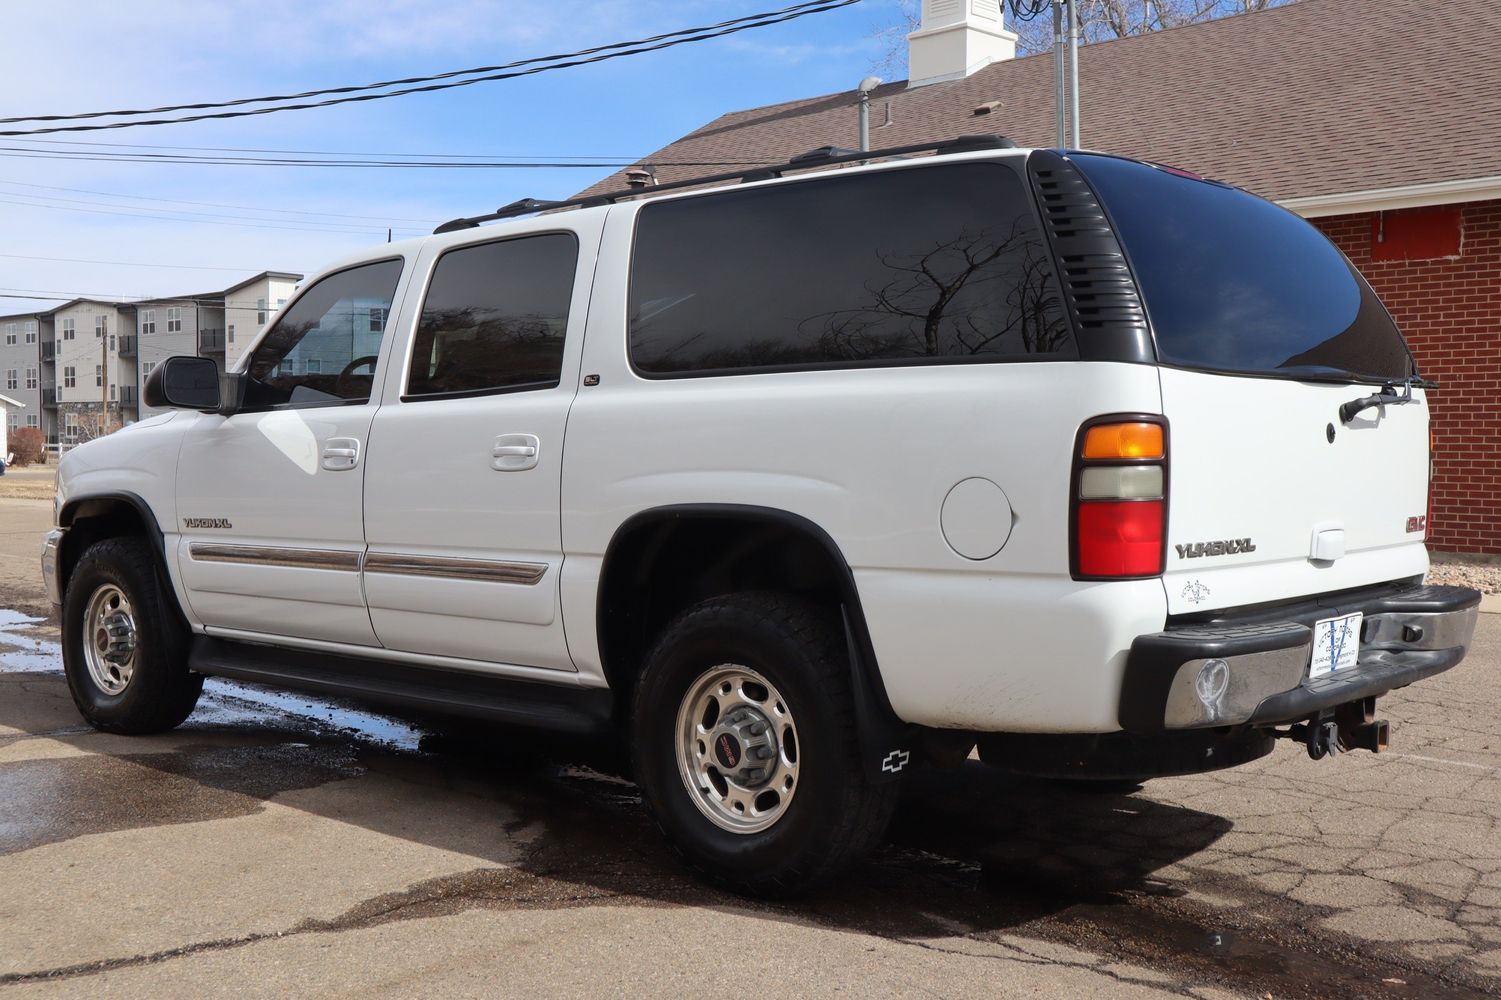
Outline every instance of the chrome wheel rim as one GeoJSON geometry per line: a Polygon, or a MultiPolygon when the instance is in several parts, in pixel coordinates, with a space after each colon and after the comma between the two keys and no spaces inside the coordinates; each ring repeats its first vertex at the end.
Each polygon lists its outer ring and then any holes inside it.
{"type": "Polygon", "coordinates": [[[124,692],[132,679],[136,658],[137,630],[130,602],[123,591],[112,584],[104,584],[97,588],[90,598],[83,620],[83,651],[91,680],[105,694],[113,696],[124,692]]]}
{"type": "Polygon", "coordinates": [[[715,825],[732,833],[753,834],[772,827],[786,812],[798,788],[801,746],[787,699],[763,675],[743,665],[723,664],[707,670],[689,688],[678,708],[676,754],[680,775],[695,806],[715,825]]]}

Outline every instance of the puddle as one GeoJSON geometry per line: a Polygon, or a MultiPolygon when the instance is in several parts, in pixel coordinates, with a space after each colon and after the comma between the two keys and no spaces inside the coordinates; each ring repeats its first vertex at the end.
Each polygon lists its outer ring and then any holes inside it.
{"type": "Polygon", "coordinates": [[[14,610],[0,608],[0,673],[33,672],[61,672],[61,646],[56,640],[27,633],[47,624],[47,620],[26,615],[14,610]]]}
{"type": "MultiPolygon", "coordinates": [[[[311,720],[321,733],[334,734],[398,750],[417,750],[424,732],[400,720],[307,695],[283,692],[216,678],[206,681],[203,698],[184,726],[234,726],[259,727],[284,724],[287,719],[311,720]]],[[[61,646],[47,620],[0,607],[0,673],[62,673],[61,646]],[[45,628],[46,635],[33,634],[45,628]]]]}
{"type": "Polygon", "coordinates": [[[212,677],[205,684],[203,697],[185,725],[266,726],[291,718],[313,721],[320,730],[399,750],[417,751],[424,734],[422,730],[394,718],[341,705],[303,694],[266,689],[212,677]]]}

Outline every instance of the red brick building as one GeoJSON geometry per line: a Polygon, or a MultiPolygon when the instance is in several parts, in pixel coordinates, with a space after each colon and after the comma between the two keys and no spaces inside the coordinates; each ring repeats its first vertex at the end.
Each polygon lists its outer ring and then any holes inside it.
{"type": "MultiPolygon", "coordinates": [[[[1501,113],[1501,4],[1493,0],[1302,0],[1289,6],[1082,48],[1080,62],[1083,146],[1185,167],[1264,195],[1317,222],[1368,277],[1411,342],[1423,373],[1442,387],[1431,394],[1436,449],[1431,544],[1440,550],[1501,555],[1501,113]]],[[[977,133],[1003,133],[1023,145],[1054,145],[1052,55],[1014,58],[1014,38],[1003,28],[995,0],[923,0],[924,27],[912,36],[912,65],[927,78],[882,85],[870,95],[871,146],[893,146],[977,133]]],[[[662,182],[728,169],[674,164],[777,162],[822,145],[857,147],[857,99],[853,91],[725,114],[645,159],[662,182]]],[[[623,171],[588,189],[592,192],[626,186],[623,171]]]]}

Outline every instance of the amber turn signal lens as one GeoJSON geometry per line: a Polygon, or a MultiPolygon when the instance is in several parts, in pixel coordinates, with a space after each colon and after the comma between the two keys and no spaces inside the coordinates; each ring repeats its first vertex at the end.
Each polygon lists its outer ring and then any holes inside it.
{"type": "Polygon", "coordinates": [[[1083,446],[1083,458],[1088,460],[1111,459],[1160,459],[1164,457],[1163,429],[1159,424],[1140,422],[1098,425],[1088,429],[1083,446]]]}

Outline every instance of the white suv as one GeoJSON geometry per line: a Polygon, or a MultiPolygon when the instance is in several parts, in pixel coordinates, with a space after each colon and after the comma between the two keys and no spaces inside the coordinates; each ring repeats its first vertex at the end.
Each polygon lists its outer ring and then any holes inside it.
{"type": "Polygon", "coordinates": [[[748,891],[790,890],[831,875],[880,838],[902,773],[919,762],[962,759],[976,746],[997,767],[1080,780],[1129,780],[1229,766],[1269,753],[1276,735],[1300,739],[1313,755],[1386,745],[1375,697],[1454,666],[1470,645],[1479,594],[1424,584],[1429,435],[1424,386],[1400,334],[1362,276],[1311,225],[1248,193],[1177,170],[1099,154],[1019,149],[1000,137],[857,154],[825,150],[761,171],[561,203],[527,202],[343,260],[309,281],[230,374],[199,358],[172,358],[151,375],[145,400],[176,409],[67,454],[43,570],[62,613],[66,674],[83,716],[106,731],[152,732],[179,724],[211,674],[566,732],[625,731],[647,804],[682,855],[709,876],[748,891]]]}

